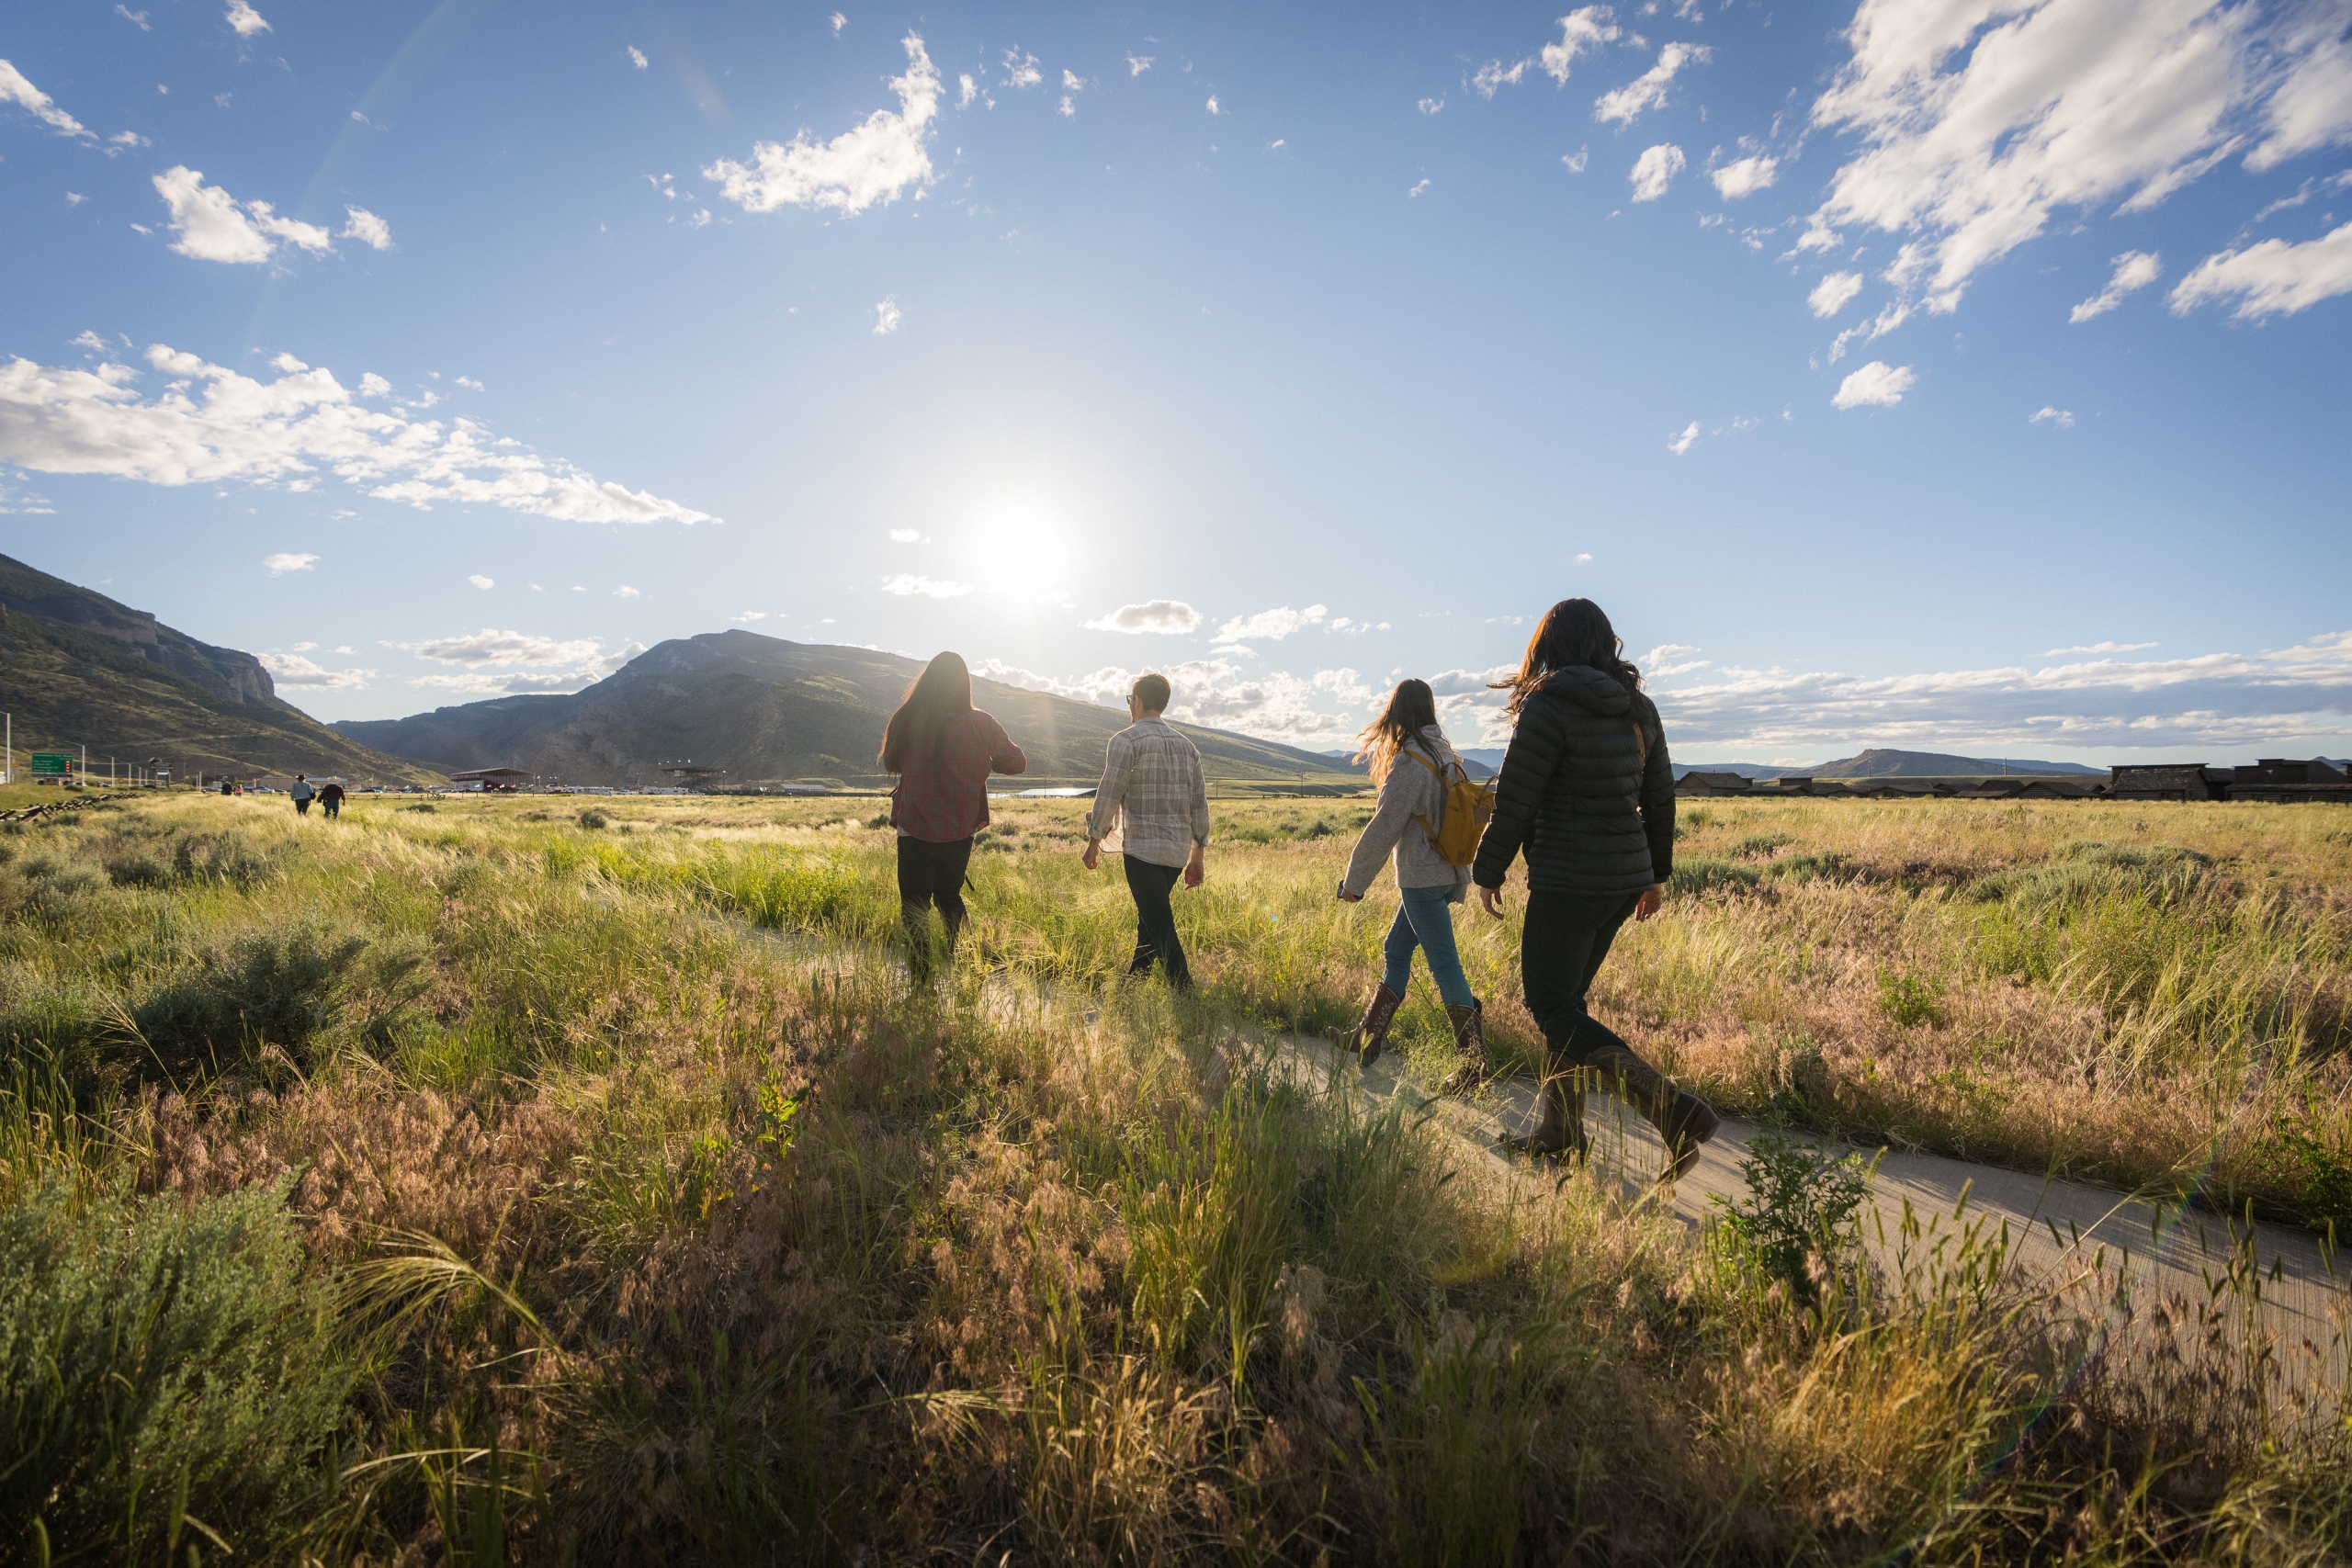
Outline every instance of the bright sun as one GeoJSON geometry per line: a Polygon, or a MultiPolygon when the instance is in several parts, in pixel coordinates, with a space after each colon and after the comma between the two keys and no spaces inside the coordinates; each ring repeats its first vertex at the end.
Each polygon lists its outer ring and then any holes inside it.
{"type": "Polygon", "coordinates": [[[981,585],[1022,599],[1059,600],[1068,572],[1069,541],[1057,519],[1042,506],[1026,501],[999,502],[977,513],[972,525],[972,572],[981,585]]]}

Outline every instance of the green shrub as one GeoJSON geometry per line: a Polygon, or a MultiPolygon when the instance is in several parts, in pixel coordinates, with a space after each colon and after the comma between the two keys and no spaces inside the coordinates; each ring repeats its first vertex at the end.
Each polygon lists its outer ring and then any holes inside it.
{"type": "Polygon", "coordinates": [[[1736,858],[1768,858],[1792,840],[1789,834],[1769,831],[1746,835],[1735,842],[1730,852],[1736,858]]]}
{"type": "Polygon", "coordinates": [[[1767,869],[1769,874],[1777,879],[1801,883],[1815,880],[1844,881],[1850,875],[1849,856],[1834,852],[1817,852],[1789,856],[1772,863],[1767,869]]]}
{"type": "Polygon", "coordinates": [[[1704,893],[1717,888],[1733,889],[1754,888],[1760,879],[1758,870],[1713,856],[1678,857],[1666,886],[1668,895],[1676,897],[1704,893]]]}
{"type": "Polygon", "coordinates": [[[1882,1012],[1902,1028],[1912,1028],[1923,1023],[1941,1023],[1942,1020],[1940,987],[1934,982],[1917,976],[1883,971],[1879,976],[1878,1001],[1882,1012]]]}
{"type": "MultiPolygon", "coordinates": [[[[148,1045],[173,1072],[221,1060],[264,1043],[278,1045],[301,1061],[311,1042],[334,1019],[338,982],[361,972],[370,943],[364,935],[335,932],[320,923],[298,922],[248,931],[212,950],[143,997],[131,1010],[132,1021],[148,1045]]],[[[391,961],[413,970],[422,954],[405,954],[391,961]]]]}
{"type": "Polygon", "coordinates": [[[1857,1244],[1856,1215],[1868,1195],[1870,1169],[1859,1153],[1839,1154],[1817,1142],[1802,1140],[1782,1129],[1765,1128],[1754,1134],[1741,1168],[1749,1194],[1736,1204],[1719,1196],[1710,1201],[1718,1208],[1724,1227],[1752,1248],[1759,1263],[1803,1298],[1810,1299],[1817,1289],[1806,1267],[1815,1256],[1833,1265],[1857,1244]]]}
{"type": "Polygon", "coordinates": [[[577,815],[577,821],[580,827],[585,829],[595,830],[605,829],[610,825],[613,818],[605,811],[597,807],[590,807],[581,810],[577,815]]]}
{"type": "Polygon", "coordinates": [[[2029,907],[2081,906],[2119,895],[2141,894],[2165,904],[2199,891],[2207,883],[2214,860],[2207,854],[2177,845],[2119,846],[2103,840],[2080,839],[2063,841],[2041,866],[2014,868],[1980,878],[1968,892],[1980,902],[2011,898],[2029,907]]]}
{"type": "Polygon", "coordinates": [[[354,1381],[351,1359],[337,1340],[329,1290],[308,1271],[302,1242],[284,1206],[286,1184],[249,1189],[194,1204],[111,1192],[80,1202],[70,1181],[52,1179],[0,1214],[0,1553],[16,1561],[161,1562],[197,1543],[260,1557],[283,1545],[285,1529],[312,1511],[334,1483],[329,1447],[354,1381]]]}
{"type": "Polygon", "coordinates": [[[432,802],[423,802],[398,808],[403,812],[417,813],[435,813],[438,809],[432,802]]]}

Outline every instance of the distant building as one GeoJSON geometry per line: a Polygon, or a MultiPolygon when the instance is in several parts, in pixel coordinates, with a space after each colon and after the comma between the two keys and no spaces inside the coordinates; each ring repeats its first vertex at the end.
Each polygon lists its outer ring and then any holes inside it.
{"type": "Polygon", "coordinates": [[[461,771],[451,775],[452,784],[461,787],[470,785],[484,791],[514,792],[535,776],[526,771],[509,767],[461,771]]]}
{"type": "Polygon", "coordinates": [[[2131,764],[2112,766],[2109,789],[2115,799],[2140,801],[2204,801],[2222,798],[2230,782],[2227,770],[2214,770],[2200,764],[2131,764]]]}
{"type": "Polygon", "coordinates": [[[1677,795],[1709,796],[1752,794],[1753,781],[1738,773],[1724,772],[1706,772],[1693,771],[1685,773],[1676,784],[1677,795]]]}

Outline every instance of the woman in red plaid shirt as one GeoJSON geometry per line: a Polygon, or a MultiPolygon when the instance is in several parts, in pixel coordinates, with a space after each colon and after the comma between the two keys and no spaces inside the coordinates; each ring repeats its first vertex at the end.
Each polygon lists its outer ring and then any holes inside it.
{"type": "Polygon", "coordinates": [[[929,977],[933,953],[928,910],[935,904],[944,922],[946,955],[950,958],[967,910],[961,897],[976,831],[990,820],[985,783],[992,772],[1016,775],[1025,771],[1026,758],[990,715],[973,706],[969,671],[959,654],[943,651],[918,675],[887,726],[879,760],[884,770],[900,778],[892,795],[891,822],[897,830],[897,874],[914,977],[929,977]]]}

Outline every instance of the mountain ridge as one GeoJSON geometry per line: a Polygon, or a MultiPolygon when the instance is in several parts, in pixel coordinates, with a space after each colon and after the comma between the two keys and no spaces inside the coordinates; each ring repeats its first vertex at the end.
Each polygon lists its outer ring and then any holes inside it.
{"type": "MultiPolygon", "coordinates": [[[[803,643],[731,628],[658,643],[613,674],[574,694],[496,697],[388,720],[345,720],[333,728],[354,740],[449,772],[505,765],[574,784],[655,783],[662,763],[690,758],[741,784],[814,778],[877,781],[881,727],[925,661],[868,649],[803,643]]],[[[1091,780],[1101,773],[1104,741],[1128,722],[1124,712],[975,677],[975,702],[994,715],[1030,758],[1029,777],[1091,780]]],[[[1204,727],[1178,725],[1200,748],[1209,778],[1235,782],[1330,780],[1345,769],[1314,753],[1204,727]]]]}
{"type": "Polygon", "coordinates": [[[0,705],[11,712],[17,750],[89,748],[96,758],[110,753],[126,764],[156,757],[187,779],[201,772],[240,775],[300,772],[413,783],[431,782],[432,772],[359,745],[277,696],[268,672],[251,653],[205,643],[96,592],[64,581],[11,557],[0,556],[0,705]]]}

